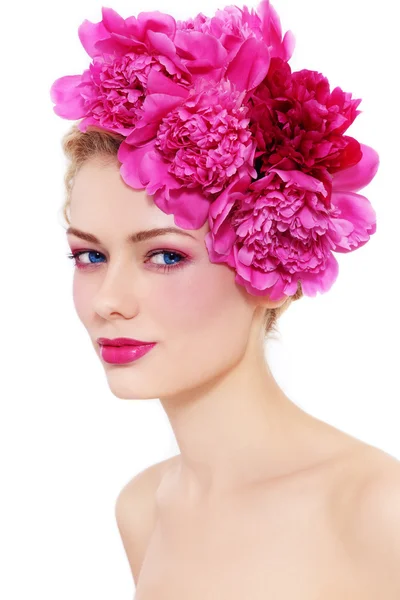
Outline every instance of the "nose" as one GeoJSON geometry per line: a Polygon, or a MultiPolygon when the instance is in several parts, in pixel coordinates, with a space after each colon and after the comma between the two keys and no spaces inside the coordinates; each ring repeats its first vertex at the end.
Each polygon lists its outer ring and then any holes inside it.
{"type": "Polygon", "coordinates": [[[108,264],[108,268],[104,270],[105,274],[93,299],[93,306],[95,311],[105,319],[110,318],[114,313],[121,314],[126,318],[130,318],[138,312],[140,303],[139,301],[140,277],[137,270],[133,265],[132,257],[129,261],[121,259],[108,264]]]}

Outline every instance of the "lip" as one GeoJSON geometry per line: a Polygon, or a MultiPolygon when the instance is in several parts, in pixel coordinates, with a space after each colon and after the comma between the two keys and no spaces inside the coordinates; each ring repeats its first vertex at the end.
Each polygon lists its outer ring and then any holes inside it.
{"type": "Polygon", "coordinates": [[[146,342],[138,340],[131,338],[122,337],[111,339],[101,337],[96,340],[102,346],[114,346],[118,347],[123,346],[143,346],[153,344],[156,342],[146,342]]]}
{"type": "Polygon", "coordinates": [[[100,345],[100,355],[105,362],[113,364],[123,364],[135,361],[149,352],[157,343],[148,344],[150,343],[146,343],[141,345],[125,345],[121,346],[111,345],[100,345]]]}

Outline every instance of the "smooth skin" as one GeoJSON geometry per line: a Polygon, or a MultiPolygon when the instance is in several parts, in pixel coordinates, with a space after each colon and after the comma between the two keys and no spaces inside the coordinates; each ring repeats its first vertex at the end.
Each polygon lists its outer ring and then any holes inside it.
{"type": "Polygon", "coordinates": [[[384,600],[399,599],[400,582],[391,565],[396,563],[400,533],[398,512],[389,505],[400,489],[400,461],[311,416],[291,401],[277,384],[266,362],[262,321],[264,310],[282,304],[251,295],[235,282],[235,273],[228,265],[210,263],[204,239],[209,223],[185,236],[172,233],[134,244],[126,240],[132,233],[156,227],[176,227],[173,215],[164,214],[143,191],[133,190],[122,181],[116,160],[105,164],[93,157],[84,164],[76,176],[71,197],[71,226],[95,235],[100,243],[86,242],[68,233],[71,249],[84,248],[98,253],[102,260],[91,265],[87,254],[80,257],[89,267],[75,269],[73,291],[75,308],[104,366],[112,394],[121,399],[160,399],[178,443],[180,454],[135,477],[123,490],[117,503],[117,518],[125,546],[130,548],[129,562],[136,570],[137,600],[223,599],[328,599],[328,590],[333,590],[332,598],[346,598],[346,590],[351,588],[351,600],[368,599],[373,585],[386,586],[384,600]],[[100,336],[111,337],[127,336],[158,343],[150,352],[136,362],[117,366],[103,362],[96,339],[100,336]],[[369,560],[377,546],[398,530],[380,573],[371,580],[369,560]],[[188,260],[164,273],[155,267],[166,264],[165,255],[148,256],[159,249],[181,254],[188,260]],[[380,530],[365,537],[364,526],[383,509],[390,515],[380,530]],[[389,493],[364,491],[379,488],[389,493]]]}
{"type": "Polygon", "coordinates": [[[135,600],[220,598],[224,600],[240,598],[289,600],[294,597],[304,600],[374,600],[399,598],[400,481],[398,460],[372,447],[361,446],[319,469],[278,481],[264,483],[263,488],[246,495],[242,501],[232,497],[218,506],[188,510],[185,498],[177,497],[173,486],[174,476],[181,460],[179,455],[153,465],[136,475],[121,491],[116,501],[116,519],[136,588],[135,600]]]}

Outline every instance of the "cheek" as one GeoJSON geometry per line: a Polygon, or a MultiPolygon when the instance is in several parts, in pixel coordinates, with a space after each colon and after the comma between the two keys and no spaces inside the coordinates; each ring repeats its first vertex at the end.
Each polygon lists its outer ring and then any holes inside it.
{"type": "Polygon", "coordinates": [[[244,354],[248,339],[253,312],[240,286],[235,283],[235,274],[228,266],[211,264],[203,269],[193,269],[193,273],[162,286],[163,293],[158,298],[152,297],[151,317],[155,326],[154,330],[160,332],[160,337],[164,343],[162,347],[165,351],[165,372],[162,370],[162,377],[176,387],[178,381],[182,388],[199,385],[236,364],[244,354]]]}
{"type": "Polygon", "coordinates": [[[79,318],[83,324],[88,323],[90,319],[93,310],[92,303],[92,295],[89,286],[79,278],[79,273],[75,273],[73,280],[73,289],[72,291],[74,307],[79,318]]]}
{"type": "Polygon", "coordinates": [[[227,266],[209,264],[204,268],[194,268],[191,273],[187,272],[184,276],[176,277],[174,281],[170,280],[162,286],[162,295],[152,298],[152,313],[165,330],[186,333],[191,337],[197,334],[201,336],[224,335],[224,329],[232,329],[232,323],[237,319],[244,319],[248,324],[249,308],[234,281],[235,274],[227,266]]]}

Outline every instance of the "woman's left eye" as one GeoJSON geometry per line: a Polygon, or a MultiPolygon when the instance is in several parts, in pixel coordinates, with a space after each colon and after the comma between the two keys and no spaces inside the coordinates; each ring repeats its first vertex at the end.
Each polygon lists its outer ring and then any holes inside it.
{"type": "MultiPolygon", "coordinates": [[[[174,269],[182,268],[187,261],[186,257],[177,252],[168,250],[157,250],[148,255],[149,260],[152,256],[167,255],[167,264],[155,264],[157,270],[161,270],[165,272],[174,269]],[[169,263],[168,261],[172,260],[171,257],[179,257],[179,262],[174,264],[169,263]]],[[[97,264],[96,262],[83,263],[80,257],[86,254],[90,256],[95,256],[96,260],[99,257],[103,257],[104,255],[97,251],[91,250],[86,251],[78,251],[70,253],[67,255],[69,259],[74,259],[74,266],[81,270],[97,264]]]]}

